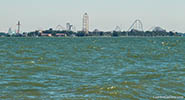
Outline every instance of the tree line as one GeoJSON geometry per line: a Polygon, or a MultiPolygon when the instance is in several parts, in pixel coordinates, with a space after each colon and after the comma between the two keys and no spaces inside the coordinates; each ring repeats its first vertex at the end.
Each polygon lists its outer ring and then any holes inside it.
{"type": "Polygon", "coordinates": [[[71,31],[61,30],[63,31],[59,30],[53,30],[51,27],[50,29],[42,31],[43,32],[38,31],[28,32],[29,33],[24,32],[23,34],[18,34],[10,35],[6,33],[0,33],[0,36],[7,37],[34,37],[38,36],[36,37],[42,36],[42,34],[51,34],[53,36],[57,36],[57,34],[65,34],[65,36],[75,36],[79,37],[88,36],[110,36],[114,37],[123,36],[143,36],[147,37],[164,36],[185,36],[185,34],[176,32],[172,32],[160,31],[144,31],[146,32],[142,31],[132,30],[128,32],[126,31],[115,31],[109,32],[111,31],[106,32],[102,31],[97,31],[89,32],[88,34],[82,31],[75,32],[71,31]]]}

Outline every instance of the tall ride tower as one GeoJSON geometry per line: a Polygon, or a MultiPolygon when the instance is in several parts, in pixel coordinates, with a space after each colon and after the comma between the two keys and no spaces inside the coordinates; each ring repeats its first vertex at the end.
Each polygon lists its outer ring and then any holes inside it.
{"type": "Polygon", "coordinates": [[[20,26],[21,24],[19,20],[17,25],[18,27],[17,34],[20,34],[20,26]]]}
{"type": "Polygon", "coordinates": [[[89,17],[87,13],[86,12],[83,16],[83,29],[82,29],[87,35],[89,31],[89,17]]]}

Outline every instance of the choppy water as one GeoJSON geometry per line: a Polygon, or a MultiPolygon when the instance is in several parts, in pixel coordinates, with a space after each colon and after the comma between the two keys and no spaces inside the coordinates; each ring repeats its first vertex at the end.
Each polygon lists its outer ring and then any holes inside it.
{"type": "Polygon", "coordinates": [[[138,38],[134,37],[120,38],[100,38],[95,38],[0,38],[0,99],[5,100],[79,100],[112,100],[116,99],[121,100],[154,100],[153,96],[185,96],[185,38],[179,37],[138,38]]]}

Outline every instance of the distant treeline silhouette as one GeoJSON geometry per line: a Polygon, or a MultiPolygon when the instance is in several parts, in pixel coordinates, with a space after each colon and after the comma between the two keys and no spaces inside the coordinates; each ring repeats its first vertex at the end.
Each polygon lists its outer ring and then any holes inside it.
{"type": "Polygon", "coordinates": [[[79,37],[88,36],[110,36],[114,37],[121,36],[143,36],[147,37],[164,36],[185,36],[185,34],[176,32],[173,32],[169,31],[171,32],[161,31],[142,31],[132,30],[128,32],[126,31],[111,31],[113,32],[109,31],[107,32],[101,31],[97,31],[89,32],[88,34],[82,31],[75,32],[71,31],[59,30],[53,30],[51,27],[49,30],[39,31],[27,32],[29,33],[24,32],[23,34],[15,34],[11,35],[6,33],[0,33],[0,36],[3,37],[32,37],[49,36],[58,36],[58,34],[64,34],[61,36],[75,36],[79,37]]]}

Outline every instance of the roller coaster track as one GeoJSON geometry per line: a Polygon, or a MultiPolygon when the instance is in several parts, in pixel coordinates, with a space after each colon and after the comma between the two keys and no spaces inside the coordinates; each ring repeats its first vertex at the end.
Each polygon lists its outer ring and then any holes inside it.
{"type": "Polygon", "coordinates": [[[59,25],[57,25],[56,28],[56,30],[62,31],[60,30],[65,30],[65,28],[63,26],[59,25]]]}
{"type": "Polygon", "coordinates": [[[133,24],[132,24],[128,30],[129,31],[135,30],[140,31],[145,31],[143,29],[143,25],[141,21],[142,20],[136,19],[138,20],[135,20],[133,24]]]}

